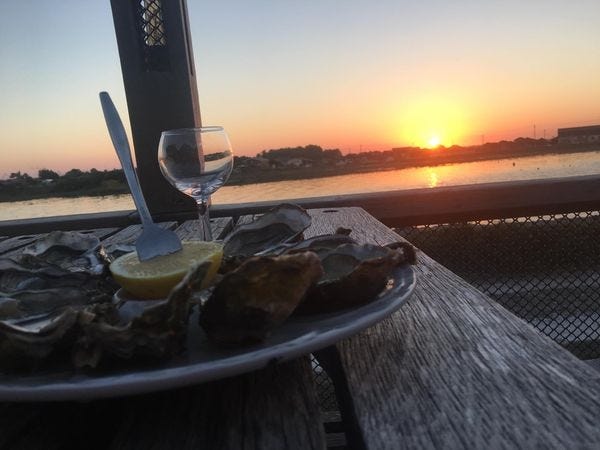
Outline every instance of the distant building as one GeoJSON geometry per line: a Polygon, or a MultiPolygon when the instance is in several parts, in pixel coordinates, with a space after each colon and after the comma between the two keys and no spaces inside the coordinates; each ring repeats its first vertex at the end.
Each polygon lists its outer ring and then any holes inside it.
{"type": "Polygon", "coordinates": [[[583,144],[600,143],[600,125],[594,125],[592,126],[588,126],[565,128],[558,128],[558,142],[565,144],[583,144]]]}
{"type": "Polygon", "coordinates": [[[300,158],[291,158],[291,159],[284,161],[283,164],[287,167],[312,167],[313,163],[313,161],[308,159],[300,158]]]}

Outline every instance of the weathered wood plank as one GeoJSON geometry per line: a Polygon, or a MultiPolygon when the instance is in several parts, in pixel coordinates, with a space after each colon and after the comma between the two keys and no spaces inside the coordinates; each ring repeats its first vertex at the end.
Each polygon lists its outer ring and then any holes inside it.
{"type": "MultiPolygon", "coordinates": [[[[103,245],[107,247],[113,245],[133,245],[141,233],[142,231],[142,225],[138,224],[134,224],[136,225],[131,225],[119,231],[113,235],[104,240],[103,241],[103,245]]],[[[162,228],[174,230],[178,224],[175,222],[161,222],[161,223],[156,224],[162,228]]]]}
{"type": "Polygon", "coordinates": [[[97,213],[76,214],[61,216],[43,217],[0,221],[0,229],[2,233],[11,236],[18,236],[28,234],[37,234],[49,232],[53,230],[80,230],[101,227],[111,227],[122,228],[128,225],[140,222],[139,216],[136,211],[131,211],[112,211],[97,213]]]}
{"type": "Polygon", "coordinates": [[[261,449],[324,449],[326,443],[308,358],[304,357],[291,362],[269,367],[264,370],[188,388],[131,397],[82,403],[6,404],[0,405],[0,421],[2,428],[0,435],[0,449],[53,449],[74,448],[131,449],[193,449],[204,448],[214,450],[261,449]]]}
{"type": "MultiPolygon", "coordinates": [[[[210,223],[212,235],[214,240],[222,239],[229,233],[233,225],[233,220],[229,217],[225,217],[221,218],[211,218],[210,223]]],[[[176,233],[182,238],[192,238],[198,235],[198,231],[200,228],[199,220],[189,220],[180,225],[176,230],[176,233]]]]}
{"type": "Polygon", "coordinates": [[[116,401],[98,401],[85,403],[72,402],[58,403],[8,403],[0,404],[0,419],[1,423],[0,442],[0,449],[5,450],[17,449],[22,450],[34,450],[42,448],[49,450],[56,450],[72,448],[106,449],[113,438],[113,433],[106,430],[112,430],[119,425],[123,412],[116,401]]]}
{"type": "Polygon", "coordinates": [[[325,449],[325,436],[321,422],[308,358],[302,358],[295,361],[271,367],[261,371],[206,384],[185,390],[168,392],[147,397],[128,406],[124,419],[110,448],[121,449],[137,448],[224,449],[325,449]]]}
{"type": "MultiPolygon", "coordinates": [[[[363,333],[339,343],[336,350],[321,354],[336,383],[345,422],[356,426],[349,432],[349,442],[358,448],[381,449],[424,448],[597,448],[600,443],[598,420],[600,413],[600,374],[485,296],[460,278],[420,252],[418,256],[418,284],[413,296],[401,310],[363,333]]],[[[327,213],[320,211],[316,214],[312,230],[316,233],[338,224],[350,228],[376,242],[383,243],[398,240],[397,235],[374,219],[366,222],[364,213],[349,208],[326,222],[321,220],[327,213]]]]}
{"type": "Polygon", "coordinates": [[[368,213],[361,208],[357,207],[348,207],[344,208],[331,208],[311,209],[310,214],[312,218],[312,222],[310,228],[304,233],[308,237],[323,234],[328,234],[333,233],[341,227],[353,230],[349,236],[361,243],[373,243],[381,245],[397,241],[402,239],[395,233],[375,219],[368,213]],[[378,228],[373,227],[373,223],[378,223],[378,228]]]}

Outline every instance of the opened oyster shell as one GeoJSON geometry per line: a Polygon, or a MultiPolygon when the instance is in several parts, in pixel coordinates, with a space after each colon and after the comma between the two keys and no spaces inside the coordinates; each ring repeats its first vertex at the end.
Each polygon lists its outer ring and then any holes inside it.
{"type": "Polygon", "coordinates": [[[101,246],[99,238],[93,234],[68,231],[54,231],[24,248],[20,260],[21,264],[29,264],[33,266],[37,263],[52,265],[71,272],[83,272],[92,275],[100,275],[105,271],[107,260],[106,254],[101,246]]]}
{"type": "Polygon", "coordinates": [[[226,258],[239,257],[248,257],[272,248],[280,244],[292,241],[300,237],[302,233],[311,224],[311,219],[308,213],[302,208],[296,205],[288,204],[280,204],[252,222],[236,227],[224,241],[224,254],[226,258]]]}
{"type": "Polygon", "coordinates": [[[276,250],[278,254],[291,254],[306,251],[311,251],[320,256],[327,253],[343,244],[356,244],[356,242],[346,234],[336,234],[322,235],[317,236],[295,243],[280,247],[276,250]]]}
{"type": "Polygon", "coordinates": [[[88,305],[109,302],[117,285],[106,274],[106,259],[97,236],[74,232],[52,232],[30,245],[17,257],[0,259],[0,366],[5,367],[35,367],[50,355],[73,345],[79,312],[88,305]]]}
{"type": "Polygon", "coordinates": [[[35,316],[31,316],[26,319],[0,321],[0,366],[4,369],[36,368],[51,355],[59,353],[63,350],[67,351],[72,345],[75,335],[74,331],[77,324],[78,311],[73,308],[65,308],[64,310],[51,314],[46,314],[35,316]]]}
{"type": "Polygon", "coordinates": [[[0,258],[0,302],[10,298],[20,304],[15,311],[16,315],[7,314],[0,311],[0,318],[16,318],[24,315],[46,313],[59,307],[70,305],[75,300],[78,305],[93,302],[99,295],[113,293],[117,285],[105,274],[108,261],[97,237],[93,235],[73,232],[52,232],[25,248],[21,255],[13,258],[0,258]]]}
{"type": "Polygon", "coordinates": [[[285,321],[292,313],[304,296],[307,291],[323,274],[318,256],[310,251],[291,255],[254,257],[247,260],[239,267],[225,275],[203,307],[200,314],[200,324],[211,341],[224,345],[232,345],[263,340],[270,334],[271,330],[285,321]]]}
{"type": "Polygon", "coordinates": [[[199,291],[212,263],[208,261],[199,264],[192,268],[180,283],[175,286],[166,300],[145,300],[125,299],[114,305],[100,305],[83,310],[78,318],[82,331],[75,344],[74,363],[76,367],[97,366],[103,357],[111,356],[123,359],[142,358],[161,359],[181,352],[184,347],[184,339],[186,335],[191,306],[189,300],[195,291],[199,291]]]}
{"type": "Polygon", "coordinates": [[[404,253],[404,245],[397,249],[368,244],[343,244],[335,248],[320,253],[321,262],[324,273],[315,286],[310,289],[305,298],[295,311],[300,314],[327,313],[364,304],[375,299],[387,284],[389,274],[395,266],[409,261],[404,253]]]}

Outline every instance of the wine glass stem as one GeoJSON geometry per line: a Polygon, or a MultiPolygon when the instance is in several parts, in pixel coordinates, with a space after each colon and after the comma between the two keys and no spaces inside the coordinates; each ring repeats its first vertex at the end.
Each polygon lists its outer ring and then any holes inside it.
{"type": "Polygon", "coordinates": [[[204,241],[212,241],[212,235],[210,226],[209,213],[209,202],[204,199],[197,201],[199,218],[200,224],[200,239],[204,241]]]}

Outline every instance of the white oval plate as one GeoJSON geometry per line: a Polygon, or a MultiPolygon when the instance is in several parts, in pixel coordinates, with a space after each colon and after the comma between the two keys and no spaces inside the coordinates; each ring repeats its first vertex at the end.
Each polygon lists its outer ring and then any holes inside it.
{"type": "Polygon", "coordinates": [[[269,363],[285,361],[326,347],[355,334],[376,323],[395,311],[405,302],[412,292],[416,283],[414,268],[405,265],[396,269],[390,278],[388,285],[376,299],[368,304],[334,313],[294,317],[275,330],[267,340],[260,344],[232,349],[220,349],[210,344],[197,322],[197,315],[191,317],[188,334],[187,351],[165,363],[148,368],[115,370],[108,373],[85,374],[72,370],[32,375],[34,376],[0,374],[0,401],[44,401],[83,400],[131,395],[180,387],[240,374],[265,367],[269,363]]]}

